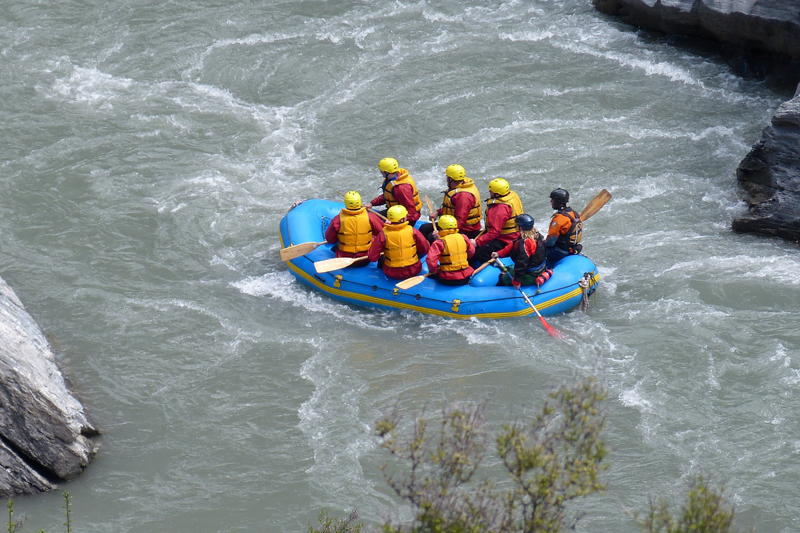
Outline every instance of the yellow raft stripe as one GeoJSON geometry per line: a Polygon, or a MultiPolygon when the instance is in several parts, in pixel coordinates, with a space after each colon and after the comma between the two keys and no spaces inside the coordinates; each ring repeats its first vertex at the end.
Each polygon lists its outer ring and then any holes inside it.
{"type": "MultiPolygon", "coordinates": [[[[526,316],[533,313],[533,309],[529,307],[520,311],[500,313],[487,313],[467,315],[433,309],[426,307],[412,305],[395,302],[382,298],[378,298],[334,288],[329,286],[310,275],[295,265],[291,261],[287,261],[289,268],[310,282],[323,292],[347,298],[395,308],[412,310],[423,313],[460,319],[468,319],[472,317],[481,318],[506,318],[526,316]]],[[[540,310],[560,303],[582,294],[582,288],[578,288],[570,292],[535,305],[540,310]]],[[[590,286],[597,284],[599,280],[599,272],[590,281],[590,286]]]]}

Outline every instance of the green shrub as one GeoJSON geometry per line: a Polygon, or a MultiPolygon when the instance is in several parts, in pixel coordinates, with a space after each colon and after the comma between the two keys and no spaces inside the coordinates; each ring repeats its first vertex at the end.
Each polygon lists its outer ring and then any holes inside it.
{"type": "Polygon", "coordinates": [[[381,446],[407,467],[403,474],[389,473],[388,464],[382,468],[389,485],[400,498],[411,504],[414,514],[414,523],[406,526],[387,523],[382,526],[385,533],[428,533],[531,532],[556,533],[574,526],[581,515],[568,515],[567,505],[574,500],[605,490],[599,474],[605,469],[606,446],[602,434],[606,418],[599,405],[605,397],[605,390],[593,380],[571,386],[562,386],[550,394],[550,399],[530,424],[507,424],[495,439],[499,456],[512,481],[512,488],[501,489],[489,479],[476,480],[476,473],[487,451],[488,435],[483,423],[485,404],[450,407],[443,411],[438,425],[434,426],[423,415],[415,420],[410,438],[403,440],[397,435],[400,419],[396,412],[385,416],[375,424],[376,433],[381,439],[381,446]]]}
{"type": "Polygon", "coordinates": [[[733,507],[725,507],[723,499],[724,487],[717,489],[713,488],[702,476],[696,476],[692,482],[686,501],[679,516],[673,516],[668,507],[668,503],[662,498],[657,498],[651,502],[647,515],[643,519],[639,514],[635,515],[636,520],[644,530],[650,533],[728,533],[731,529],[734,520],[735,512],[733,507]]]}

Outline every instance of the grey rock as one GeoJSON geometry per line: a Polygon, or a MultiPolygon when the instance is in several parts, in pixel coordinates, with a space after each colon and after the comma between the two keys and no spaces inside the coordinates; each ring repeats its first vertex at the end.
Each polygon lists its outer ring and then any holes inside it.
{"type": "Polygon", "coordinates": [[[761,138],[737,168],[737,177],[745,200],[750,208],[748,214],[733,221],[732,228],[738,232],[747,232],[780,237],[800,243],[800,86],[798,92],[793,99],[783,103],[774,114],[770,125],[765,128],[761,138]]]}
{"type": "Polygon", "coordinates": [[[88,420],[81,404],[68,389],[62,375],[56,365],[53,351],[41,330],[8,285],[0,278],[0,467],[0,495],[37,492],[50,489],[59,481],[73,479],[81,473],[95,455],[98,446],[88,438],[99,433],[88,420]]]}
{"type": "Polygon", "coordinates": [[[56,486],[30,467],[31,466],[20,458],[15,451],[11,449],[0,441],[0,495],[6,497],[16,494],[33,494],[53,490],[56,486]]]}
{"type": "Polygon", "coordinates": [[[758,50],[800,59],[800,3],[796,0],[593,0],[594,6],[601,12],[619,17],[622,21],[636,26],[669,34],[682,34],[706,38],[749,50],[758,50]]]}

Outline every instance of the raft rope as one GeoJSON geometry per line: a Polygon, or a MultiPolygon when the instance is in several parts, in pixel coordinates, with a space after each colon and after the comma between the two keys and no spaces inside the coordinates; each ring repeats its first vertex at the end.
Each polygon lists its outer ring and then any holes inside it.
{"type": "Polygon", "coordinates": [[[585,312],[589,309],[589,304],[588,289],[590,285],[591,274],[587,272],[579,281],[578,284],[582,290],[582,298],[578,308],[583,312],[585,312]]]}

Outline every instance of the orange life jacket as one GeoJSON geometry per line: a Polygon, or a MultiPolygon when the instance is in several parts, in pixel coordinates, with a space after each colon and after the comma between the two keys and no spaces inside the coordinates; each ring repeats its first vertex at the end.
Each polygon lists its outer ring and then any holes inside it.
{"type": "Polygon", "coordinates": [[[469,266],[467,251],[468,247],[463,235],[453,230],[441,230],[438,235],[444,242],[444,249],[439,260],[439,269],[442,271],[451,272],[463,270],[469,266]]]}
{"type": "Polygon", "coordinates": [[[568,232],[560,235],[556,241],[556,245],[565,250],[569,250],[572,247],[580,243],[582,236],[582,221],[579,214],[569,207],[563,206],[551,218],[551,219],[558,215],[565,216],[571,220],[571,226],[568,232]]]}
{"type": "Polygon", "coordinates": [[[338,238],[338,246],[339,250],[350,253],[358,253],[368,251],[370,247],[372,238],[372,226],[366,208],[363,207],[357,210],[352,210],[342,209],[339,214],[340,220],[340,228],[337,234],[338,238]]]}
{"type": "Polygon", "coordinates": [[[486,226],[488,229],[488,212],[491,207],[500,203],[508,205],[512,208],[512,214],[505,223],[505,225],[500,230],[500,234],[509,234],[517,232],[516,222],[515,220],[517,216],[523,214],[524,212],[519,196],[514,191],[509,191],[509,193],[504,196],[496,198],[489,198],[487,201],[487,211],[486,226]]]}
{"type": "Polygon", "coordinates": [[[386,238],[384,249],[385,266],[396,268],[413,265],[419,262],[416,244],[414,238],[413,229],[407,221],[397,224],[388,224],[383,227],[383,231],[386,238]]]}
{"type": "Polygon", "coordinates": [[[421,213],[422,204],[417,186],[415,182],[406,169],[400,168],[398,173],[398,177],[393,180],[384,180],[382,187],[387,209],[399,204],[399,203],[392,193],[395,186],[403,184],[411,185],[413,189],[413,197],[416,211],[421,213]]]}
{"type": "Polygon", "coordinates": [[[455,208],[452,202],[452,198],[456,193],[465,192],[472,194],[474,198],[474,204],[467,217],[466,226],[473,226],[479,223],[482,217],[482,209],[479,190],[474,184],[474,180],[466,178],[458,183],[456,187],[445,192],[442,208],[442,215],[448,215],[455,216],[455,208]]]}

